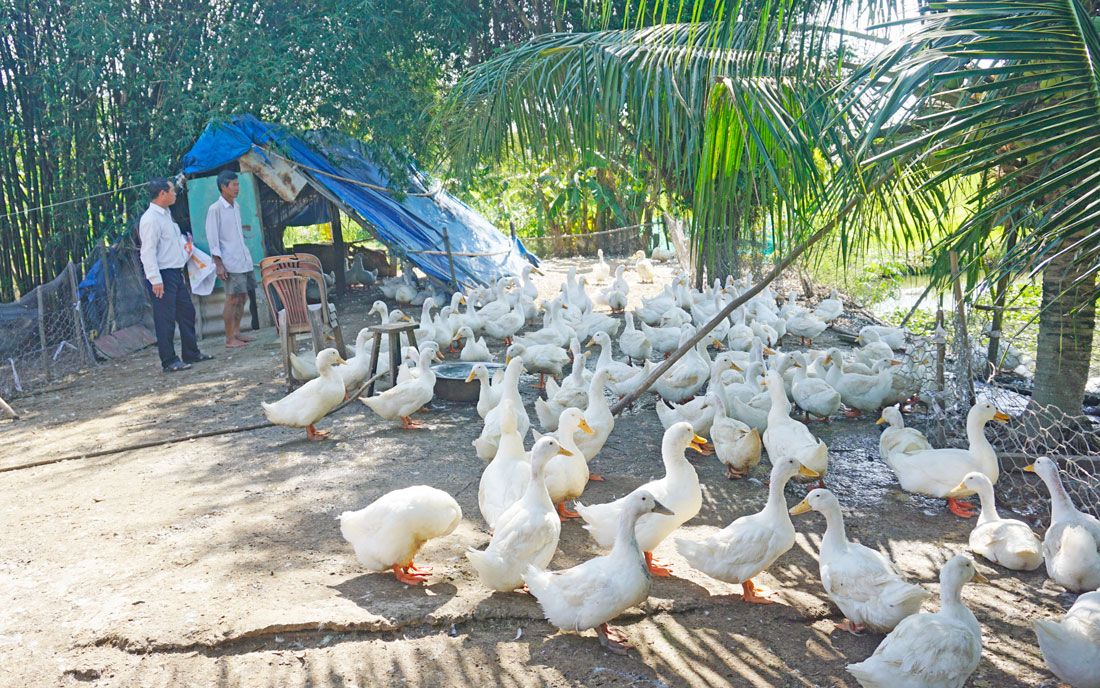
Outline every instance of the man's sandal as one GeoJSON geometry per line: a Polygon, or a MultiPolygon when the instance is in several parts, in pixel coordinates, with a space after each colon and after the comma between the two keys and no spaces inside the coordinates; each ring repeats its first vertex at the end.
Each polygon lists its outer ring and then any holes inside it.
{"type": "Polygon", "coordinates": [[[163,368],[163,373],[171,373],[189,369],[193,366],[189,364],[178,360],[174,362],[163,368]]]}

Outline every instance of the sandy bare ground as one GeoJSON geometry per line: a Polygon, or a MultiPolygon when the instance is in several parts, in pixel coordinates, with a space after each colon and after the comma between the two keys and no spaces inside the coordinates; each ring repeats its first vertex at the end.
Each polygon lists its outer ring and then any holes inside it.
{"type": "MultiPolygon", "coordinates": [[[[649,603],[617,619],[637,649],[623,658],[603,651],[592,634],[557,634],[528,595],[490,593],[481,587],[461,552],[489,541],[475,498],[482,463],[469,445],[481,429],[473,407],[437,401],[422,417],[431,429],[407,432],[355,403],[319,424],[334,433],[327,443],[306,442],[303,431],[267,428],[0,473],[0,686],[849,686],[844,664],[868,657],[882,636],[829,632],[841,616],[825,597],[817,577],[816,552],[825,523],[816,513],[797,517],[798,544],[757,582],[779,591],[780,605],[743,605],[738,587],[719,583],[689,568],[668,541],[656,552],[675,566],[675,577],[655,580],[649,603]],[[334,517],[396,488],[421,482],[453,493],[464,510],[465,519],[453,535],[429,542],[416,561],[436,567],[428,587],[408,588],[388,574],[365,574],[341,537],[334,517]]],[[[56,392],[15,400],[22,422],[0,421],[0,469],[198,432],[247,426],[264,421],[258,402],[280,397],[275,334],[266,330],[255,345],[230,352],[209,339],[204,348],[219,357],[182,374],[162,375],[152,349],[84,374],[56,392]]],[[[902,493],[877,454],[877,432],[867,419],[818,426],[834,456],[827,482],[845,505],[849,536],[888,553],[910,577],[935,592],[938,567],[952,554],[965,551],[968,528],[939,504],[902,493]]],[[[1061,612],[1073,601],[1039,573],[1023,575],[982,564],[992,583],[968,585],[963,595],[984,626],[984,660],[968,686],[1056,686],[1040,658],[1028,620],[1061,612]]],[[[622,417],[593,468],[608,480],[588,485],[583,501],[596,503],[614,498],[661,474],[660,429],[650,397],[622,417]]],[[[696,536],[763,506],[767,462],[746,481],[728,482],[715,458],[694,457],[704,490],[704,509],[685,529],[696,536]]],[[[552,568],[568,567],[599,552],[580,525],[566,523],[552,568]]],[[[375,294],[355,294],[339,304],[346,333],[356,332],[375,294]]],[[[553,261],[539,287],[551,295],[570,264],[588,271],[591,260],[553,261]]],[[[631,274],[633,302],[653,290],[631,274]]],[[[789,486],[788,503],[799,500],[805,488],[789,486]]],[[[525,401],[535,399],[525,378],[525,401]]]]}

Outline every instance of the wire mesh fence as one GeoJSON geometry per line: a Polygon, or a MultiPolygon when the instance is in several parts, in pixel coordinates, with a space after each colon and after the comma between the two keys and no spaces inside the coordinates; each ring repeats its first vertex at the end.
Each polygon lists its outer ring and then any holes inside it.
{"type": "Polygon", "coordinates": [[[0,303],[0,397],[11,399],[46,387],[82,369],[96,365],[97,357],[95,341],[101,336],[148,321],[148,304],[136,249],[131,246],[108,247],[104,245],[81,263],[70,263],[52,280],[37,287],[13,303],[0,303]]]}
{"type": "Polygon", "coordinates": [[[1100,518],[1100,418],[1088,415],[1071,417],[1055,407],[1039,404],[1032,399],[1028,360],[1017,358],[1019,350],[1013,341],[1001,341],[998,367],[988,360],[981,321],[967,323],[957,313],[946,328],[938,328],[934,336],[912,338],[897,379],[920,402],[913,405],[933,447],[967,447],[967,413],[974,402],[987,401],[1012,418],[1008,423],[989,423],[984,432],[997,454],[1001,469],[996,491],[998,503],[1040,527],[1049,523],[1049,492],[1037,475],[1020,470],[1042,456],[1048,456],[1059,465],[1065,487],[1079,509],[1100,518]]]}

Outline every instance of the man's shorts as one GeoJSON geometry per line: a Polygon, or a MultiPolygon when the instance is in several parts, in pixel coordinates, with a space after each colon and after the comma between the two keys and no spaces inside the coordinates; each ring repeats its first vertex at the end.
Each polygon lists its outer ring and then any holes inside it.
{"type": "Polygon", "coordinates": [[[253,270],[248,272],[236,273],[232,272],[228,273],[228,278],[225,282],[225,292],[228,294],[240,294],[245,293],[256,288],[256,283],[253,270]]]}

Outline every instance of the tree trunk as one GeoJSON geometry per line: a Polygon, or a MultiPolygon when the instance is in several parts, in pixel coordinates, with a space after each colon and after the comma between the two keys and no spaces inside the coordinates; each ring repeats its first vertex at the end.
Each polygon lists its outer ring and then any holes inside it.
{"type": "MultiPolygon", "coordinates": [[[[1095,323],[1095,302],[1091,294],[1095,284],[1095,275],[1089,275],[1074,285],[1074,281],[1080,278],[1088,269],[1087,265],[1072,265],[1073,255],[1056,256],[1043,270],[1042,287],[1042,308],[1039,318],[1034,394],[1031,403],[1038,411],[1050,406],[1069,416],[1083,416],[1083,397],[1088,375],[1095,323]]],[[[1066,240],[1068,244],[1079,239],[1078,235],[1066,240]]]]}

